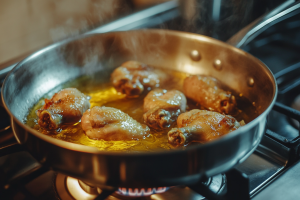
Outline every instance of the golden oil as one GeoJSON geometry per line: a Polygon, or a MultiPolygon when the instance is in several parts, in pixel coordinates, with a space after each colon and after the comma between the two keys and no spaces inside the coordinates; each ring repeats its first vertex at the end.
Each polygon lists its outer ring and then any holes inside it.
{"type": "MultiPolygon", "coordinates": [[[[176,122],[172,126],[161,131],[151,130],[150,135],[141,140],[123,141],[115,141],[95,140],[87,137],[81,127],[81,123],[79,122],[74,124],[62,125],[58,130],[52,131],[48,131],[39,126],[37,122],[38,119],[36,113],[37,110],[42,107],[45,98],[51,98],[52,95],[60,89],[70,87],[74,87],[90,97],[91,107],[98,106],[104,106],[117,108],[126,113],[134,119],[143,124],[143,100],[149,91],[147,88],[138,98],[128,98],[123,94],[117,92],[110,82],[108,76],[97,79],[85,76],[69,82],[57,88],[44,97],[33,107],[28,116],[26,124],[42,133],[61,140],[84,145],[96,147],[100,150],[111,151],[155,151],[163,149],[169,149],[173,148],[168,144],[167,134],[170,129],[175,126],[176,128],[176,122]]],[[[169,90],[172,89],[176,89],[183,92],[182,88],[184,79],[188,76],[188,74],[170,70],[163,70],[172,77],[167,84],[159,86],[160,88],[169,90]]],[[[243,119],[247,122],[253,119],[253,117],[249,118],[248,116],[254,116],[253,114],[247,115],[242,110],[235,116],[239,121],[243,119]]],[[[188,110],[197,108],[201,108],[193,102],[188,100],[188,110]]],[[[252,108],[253,112],[256,110],[252,108]]],[[[251,109],[246,109],[250,111],[251,113],[251,109]]]]}

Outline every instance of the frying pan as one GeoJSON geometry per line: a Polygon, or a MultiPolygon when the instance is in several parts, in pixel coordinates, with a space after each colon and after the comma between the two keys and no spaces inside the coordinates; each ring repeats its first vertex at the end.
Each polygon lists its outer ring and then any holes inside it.
{"type": "MultiPolygon", "coordinates": [[[[131,187],[151,187],[181,185],[191,185],[198,182],[203,177],[209,177],[226,171],[245,160],[257,147],[264,133],[266,116],[274,104],[277,94],[277,88],[275,80],[271,72],[262,62],[245,52],[227,44],[211,38],[195,34],[163,30],[144,30],[124,32],[115,32],[100,34],[92,33],[125,29],[127,23],[132,19],[136,22],[137,18],[134,14],[125,19],[118,20],[88,33],[93,35],[82,36],[54,44],[35,53],[19,63],[8,75],[2,87],[2,100],[5,108],[11,116],[11,124],[15,138],[22,145],[44,166],[73,177],[83,180],[96,186],[131,187]],[[112,70],[126,60],[137,60],[155,66],[195,74],[212,75],[237,92],[242,94],[257,106],[258,117],[239,129],[225,136],[208,143],[170,151],[134,153],[121,153],[100,151],[95,148],[58,140],[42,134],[24,124],[24,120],[32,106],[43,96],[55,87],[83,75],[103,74],[101,77],[108,76],[112,70]]],[[[287,1],[269,13],[247,26],[230,39],[228,43],[240,48],[268,27],[288,17],[299,13],[300,2],[287,1]]],[[[5,153],[7,148],[0,151],[5,153]]]]}
{"type": "Polygon", "coordinates": [[[97,186],[142,187],[151,187],[195,184],[204,176],[209,177],[226,171],[246,159],[255,149],[260,142],[264,132],[267,115],[274,103],[277,93],[277,88],[275,80],[271,72],[261,61],[241,50],[220,41],[205,36],[189,33],[173,31],[149,29],[150,30],[141,30],[87,35],[55,44],[39,51],[20,62],[7,77],[2,88],[2,98],[4,106],[10,115],[13,132],[16,139],[21,144],[42,164],[54,170],[85,181],[97,186]],[[24,124],[28,112],[37,101],[51,90],[60,85],[83,75],[88,75],[94,78],[100,78],[109,77],[111,72],[123,62],[129,60],[136,60],[154,66],[195,74],[209,75],[215,77],[251,101],[255,103],[259,116],[241,128],[225,136],[208,143],[175,150],[154,152],[112,152],[100,151],[95,148],[72,143],[52,138],[37,131],[24,124]],[[95,74],[102,74],[96,77],[95,74]]]}

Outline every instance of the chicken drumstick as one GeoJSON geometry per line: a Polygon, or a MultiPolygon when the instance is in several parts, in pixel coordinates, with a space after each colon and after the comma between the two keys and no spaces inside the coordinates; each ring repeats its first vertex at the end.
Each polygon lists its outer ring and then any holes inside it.
{"type": "Polygon", "coordinates": [[[220,137],[237,129],[244,124],[243,120],[240,124],[236,119],[231,116],[222,114],[215,112],[195,109],[188,112],[184,113],[178,116],[177,123],[178,128],[171,129],[168,133],[168,142],[174,146],[182,146],[188,144],[189,142],[196,141],[206,142],[220,137]]]}

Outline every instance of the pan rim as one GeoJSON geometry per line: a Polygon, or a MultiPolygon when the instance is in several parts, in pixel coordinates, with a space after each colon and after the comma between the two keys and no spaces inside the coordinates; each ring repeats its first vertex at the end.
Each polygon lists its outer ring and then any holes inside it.
{"type": "Polygon", "coordinates": [[[141,156],[164,155],[176,153],[184,153],[187,151],[192,151],[199,150],[208,146],[217,145],[221,143],[231,139],[244,132],[250,129],[269,113],[271,109],[275,103],[278,91],[277,86],[276,80],[273,74],[269,68],[261,61],[257,58],[246,52],[242,50],[232,46],[226,43],[210,37],[198,34],[179,31],[168,30],[162,29],[139,29],[141,30],[122,31],[118,31],[103,33],[97,33],[82,35],[67,39],[54,44],[48,46],[37,51],[33,53],[29,56],[18,63],[9,73],[6,77],[3,83],[1,90],[1,97],[4,107],[8,113],[13,119],[16,123],[28,132],[32,134],[42,140],[65,149],[86,153],[87,153],[116,156],[141,156]],[[31,59],[43,53],[48,50],[76,40],[105,34],[111,34],[127,32],[141,32],[143,31],[160,33],[158,32],[166,32],[171,35],[178,35],[201,41],[212,41],[218,45],[224,46],[232,49],[238,53],[246,55],[257,61],[264,69],[267,74],[273,82],[273,94],[272,101],[266,109],[257,117],[253,120],[247,124],[232,132],[214,140],[203,144],[189,146],[183,149],[182,148],[167,150],[161,150],[150,152],[126,152],[104,151],[100,150],[95,147],[87,146],[73,143],[57,139],[43,134],[21,122],[8,108],[4,98],[3,92],[7,84],[6,83],[9,77],[23,65],[26,61],[31,59]]]}

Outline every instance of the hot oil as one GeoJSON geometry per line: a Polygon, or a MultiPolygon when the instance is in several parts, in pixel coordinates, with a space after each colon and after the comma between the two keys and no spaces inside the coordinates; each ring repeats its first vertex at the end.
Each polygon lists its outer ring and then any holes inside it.
{"type": "MultiPolygon", "coordinates": [[[[27,124],[42,133],[58,139],[79,144],[96,147],[100,150],[113,151],[155,151],[165,149],[169,149],[173,148],[168,144],[167,133],[172,127],[176,127],[176,122],[170,127],[162,131],[151,130],[150,135],[141,140],[123,141],[109,141],[88,139],[81,127],[81,123],[79,122],[75,124],[65,124],[61,126],[59,130],[53,131],[48,131],[40,127],[37,122],[36,110],[42,107],[45,98],[50,99],[53,94],[63,88],[74,87],[90,97],[91,107],[98,106],[104,106],[117,108],[126,113],[140,123],[143,123],[143,100],[151,88],[147,88],[138,98],[127,98],[124,94],[118,93],[109,81],[109,75],[100,75],[101,79],[96,75],[97,79],[85,76],[69,82],[55,89],[39,101],[31,110],[27,118],[27,124]]],[[[246,123],[255,118],[255,107],[246,99],[240,98],[237,96],[238,105],[242,105],[243,109],[239,109],[232,115],[239,121],[244,120],[246,123]]],[[[166,73],[170,74],[170,80],[164,85],[159,87],[168,90],[172,89],[176,89],[183,92],[183,81],[189,74],[170,70],[165,70],[166,73]]],[[[201,108],[194,102],[188,100],[188,110],[201,108]]]]}

